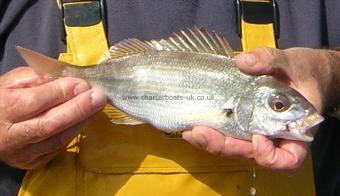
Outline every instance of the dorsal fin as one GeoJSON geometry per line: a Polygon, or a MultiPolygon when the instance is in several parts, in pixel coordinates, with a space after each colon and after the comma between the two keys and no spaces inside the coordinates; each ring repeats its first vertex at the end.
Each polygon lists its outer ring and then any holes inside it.
{"type": "Polygon", "coordinates": [[[130,55],[144,53],[150,51],[159,51],[163,50],[170,51],[179,51],[197,53],[205,53],[212,54],[221,55],[229,57],[233,57],[233,51],[223,36],[221,36],[216,33],[209,33],[204,29],[195,28],[189,28],[173,34],[169,38],[156,41],[157,40],[145,41],[141,41],[137,39],[129,39],[122,41],[115,45],[110,48],[109,53],[109,57],[114,58],[118,58],[130,55]]]}
{"type": "Polygon", "coordinates": [[[201,29],[194,27],[195,28],[190,28],[181,31],[177,33],[173,33],[168,39],[158,41],[158,43],[162,45],[165,50],[176,50],[190,52],[206,53],[213,54],[221,55],[231,57],[233,57],[233,51],[227,42],[224,37],[216,33],[210,33],[201,27],[201,29]]]}
{"type": "Polygon", "coordinates": [[[149,42],[145,41],[141,41],[137,39],[126,39],[128,40],[124,40],[112,46],[109,50],[109,56],[112,58],[118,58],[130,55],[142,53],[149,51],[155,50],[154,46],[149,42]]]}

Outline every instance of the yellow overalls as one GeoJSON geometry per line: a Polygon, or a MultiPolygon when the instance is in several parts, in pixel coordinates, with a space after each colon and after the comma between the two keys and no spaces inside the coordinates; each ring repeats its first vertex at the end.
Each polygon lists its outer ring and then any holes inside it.
{"type": "MultiPolygon", "coordinates": [[[[288,196],[315,195],[314,191],[313,176],[310,157],[297,176],[290,177],[266,170],[257,166],[254,162],[215,156],[199,150],[195,148],[181,139],[170,137],[148,125],[129,126],[113,125],[104,113],[100,113],[79,137],[75,139],[77,145],[60,154],[52,161],[43,168],[27,172],[19,192],[19,196],[40,195],[145,195],[227,195],[235,196],[246,195],[288,196]]],[[[70,26],[65,21],[65,28],[67,36],[67,53],[61,54],[59,60],[82,66],[94,64],[108,48],[102,22],[102,21],[86,26],[70,26]]],[[[241,18],[242,43],[245,51],[262,46],[276,47],[272,23],[266,24],[253,24],[246,22],[241,18]]],[[[68,9],[70,5],[83,5],[95,3],[94,1],[75,3],[64,3],[63,7],[68,9]]]]}

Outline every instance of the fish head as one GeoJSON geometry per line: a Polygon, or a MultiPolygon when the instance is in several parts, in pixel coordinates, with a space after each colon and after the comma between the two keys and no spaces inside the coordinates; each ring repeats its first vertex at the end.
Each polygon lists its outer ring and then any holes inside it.
{"type": "Polygon", "coordinates": [[[267,76],[259,77],[255,83],[254,94],[255,101],[250,124],[248,125],[251,132],[265,135],[271,138],[281,138],[293,140],[297,140],[309,142],[313,140],[313,135],[310,129],[324,120],[324,119],[317,111],[314,106],[310,103],[299,93],[285,84],[274,79],[274,78],[267,76]]]}

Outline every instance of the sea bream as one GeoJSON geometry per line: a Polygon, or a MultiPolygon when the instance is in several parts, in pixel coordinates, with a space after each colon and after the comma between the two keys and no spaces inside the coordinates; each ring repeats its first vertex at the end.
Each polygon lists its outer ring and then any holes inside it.
{"type": "Polygon", "coordinates": [[[98,86],[104,89],[108,97],[108,101],[114,108],[106,107],[105,111],[113,123],[134,125],[144,123],[149,123],[155,127],[166,132],[177,132],[198,125],[210,126],[228,136],[247,140],[251,139],[252,134],[262,134],[272,138],[281,138],[305,141],[312,141],[313,137],[309,130],[312,127],[323,121],[323,117],[319,115],[314,107],[301,95],[286,84],[279,81],[270,76],[252,76],[241,72],[235,65],[233,59],[233,52],[224,38],[216,33],[208,33],[205,29],[192,28],[172,34],[169,38],[156,41],[141,41],[137,39],[127,39],[111,47],[99,64],[87,67],[79,67],[61,62],[24,48],[18,47],[20,53],[29,65],[39,73],[48,73],[53,79],[72,76],[84,79],[92,86],[98,86]]]}

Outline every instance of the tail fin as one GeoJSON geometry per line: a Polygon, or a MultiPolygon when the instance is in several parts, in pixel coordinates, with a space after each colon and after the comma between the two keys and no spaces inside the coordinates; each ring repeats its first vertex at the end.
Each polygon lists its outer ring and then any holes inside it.
{"type": "Polygon", "coordinates": [[[18,46],[16,46],[16,48],[19,53],[29,66],[34,69],[36,73],[40,75],[44,75],[48,74],[54,78],[58,78],[61,74],[64,69],[68,66],[70,66],[69,64],[59,61],[36,52],[29,49],[18,46]]]}

